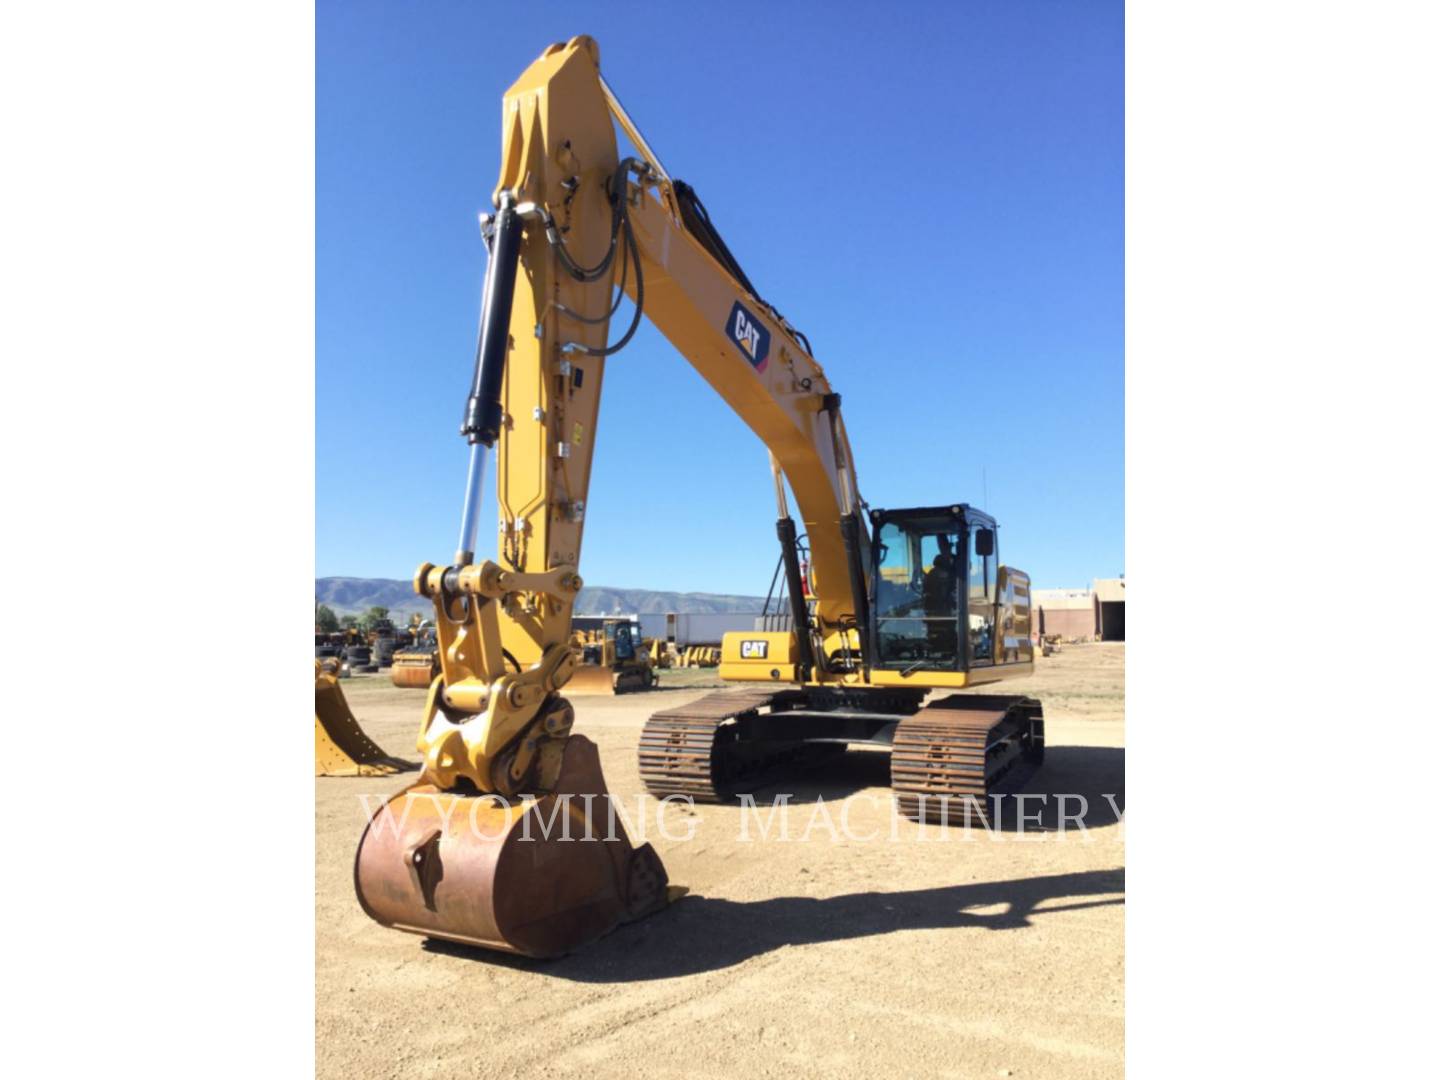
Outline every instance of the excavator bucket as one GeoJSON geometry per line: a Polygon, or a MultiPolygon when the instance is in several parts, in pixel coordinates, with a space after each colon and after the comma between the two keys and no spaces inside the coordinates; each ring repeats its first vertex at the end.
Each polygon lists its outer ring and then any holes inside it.
{"type": "Polygon", "coordinates": [[[536,799],[505,799],[496,795],[469,795],[443,791],[425,782],[409,787],[389,800],[372,818],[357,849],[354,876],[357,896],[364,911],[385,927],[541,959],[562,955],[665,906],[670,898],[665,868],[650,844],[633,847],[610,800],[594,743],[574,734],[566,742],[555,792],[536,799]]]}
{"type": "Polygon", "coordinates": [[[350,709],[339,684],[337,675],[327,672],[317,660],[315,687],[315,755],[317,776],[368,776],[392,774],[418,768],[416,764],[388,756],[382,748],[366,735],[350,709]]]}

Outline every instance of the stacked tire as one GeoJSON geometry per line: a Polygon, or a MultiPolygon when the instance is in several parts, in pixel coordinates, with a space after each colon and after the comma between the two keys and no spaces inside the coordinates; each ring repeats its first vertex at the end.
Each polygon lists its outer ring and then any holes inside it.
{"type": "Polygon", "coordinates": [[[373,658],[378,668],[383,669],[390,667],[393,661],[393,656],[399,645],[397,638],[386,636],[376,640],[373,652],[373,658]]]}
{"type": "Polygon", "coordinates": [[[379,670],[373,659],[371,650],[367,645],[348,646],[344,651],[344,659],[346,667],[352,672],[373,672],[379,670]]]}

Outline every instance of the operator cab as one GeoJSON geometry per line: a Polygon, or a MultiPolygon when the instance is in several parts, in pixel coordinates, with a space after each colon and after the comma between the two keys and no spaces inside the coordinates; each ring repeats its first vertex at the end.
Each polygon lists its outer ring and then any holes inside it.
{"type": "Polygon", "coordinates": [[[605,637],[613,643],[616,660],[620,662],[630,661],[635,658],[639,644],[638,634],[633,631],[631,622],[607,621],[604,626],[605,637]]]}
{"type": "Polygon", "coordinates": [[[998,561],[995,520],[990,515],[963,504],[946,507],[872,511],[871,624],[870,637],[873,668],[904,671],[964,671],[994,663],[995,583],[998,561]]]}

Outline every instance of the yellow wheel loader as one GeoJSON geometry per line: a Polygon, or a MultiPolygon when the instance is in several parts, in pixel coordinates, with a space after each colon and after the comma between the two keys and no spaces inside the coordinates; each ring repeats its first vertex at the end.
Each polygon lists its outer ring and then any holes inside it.
{"type": "Polygon", "coordinates": [[[651,652],[643,646],[638,624],[633,619],[607,618],[600,629],[584,636],[580,644],[581,660],[570,681],[567,692],[574,696],[611,695],[651,689],[658,683],[658,677],[651,652]]]}
{"type": "Polygon", "coordinates": [[[775,769],[854,742],[886,747],[899,809],[918,819],[984,812],[986,797],[1020,786],[1043,760],[1041,704],[1016,695],[960,693],[1032,673],[1028,578],[998,563],[996,523],[958,500],[912,509],[874,509],[861,497],[840,401],[806,338],[757,292],[688,184],[673,179],[601,77],[597,43],[583,36],[547,48],[504,95],[501,172],[482,228],[489,251],[474,375],[460,428],[471,452],[459,542],[451,563],[418,567],[413,588],[434,604],[440,672],[429,687],[417,745],[424,759],[421,779],[376,813],[358,845],[354,880],[363,910],[387,927],[533,956],[561,954],[668,903],[667,874],[651,848],[631,846],[622,826],[590,830],[611,808],[594,744],[571,729],[575,714],[566,698],[580,662],[570,636],[605,360],[623,348],[646,316],[769,449],[781,555],[790,601],[788,630],[725,635],[718,673],[744,685],[653,715],[642,733],[638,765],[650,791],[718,801],[750,791],[775,769]],[[477,510],[493,451],[500,521],[497,558],[476,562],[477,510]],[[633,318],[616,341],[608,333],[617,290],[634,301],[633,318]],[[800,569],[801,532],[808,543],[808,591],[800,569]],[[619,158],[617,125],[637,155],[619,158]]]}

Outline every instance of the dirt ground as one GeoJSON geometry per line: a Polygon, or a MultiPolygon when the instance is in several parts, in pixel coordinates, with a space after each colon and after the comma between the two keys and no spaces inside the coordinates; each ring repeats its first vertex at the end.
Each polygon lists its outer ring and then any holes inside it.
{"type": "MultiPolygon", "coordinates": [[[[351,860],[367,817],[361,797],[377,802],[404,785],[405,778],[316,778],[316,895],[317,1073],[322,1077],[737,1076],[1114,1077],[1123,1075],[1124,844],[1114,807],[1124,808],[1124,645],[1072,645],[1038,663],[1034,678],[1004,686],[1044,701],[1048,743],[1046,765],[1031,785],[1026,829],[1012,821],[995,833],[892,821],[885,754],[855,749],[823,775],[798,775],[759,794],[791,791],[788,840],[774,826],[765,840],[752,813],[744,840],[739,806],[672,807],[663,816],[673,841],[656,830],[656,803],[647,800],[647,835],[688,897],[563,960],[531,963],[477,950],[427,948],[419,937],[382,928],[362,914],[353,893],[351,860]],[[1086,796],[1087,812],[1073,799],[1059,806],[1059,793],[1086,796]]],[[[708,672],[662,672],[673,689],[613,698],[577,698],[577,730],[597,742],[610,788],[632,812],[642,788],[635,761],[639,731],[650,713],[699,696],[718,684],[708,672]]],[[[393,754],[412,759],[423,694],[392,688],[384,675],[351,678],[341,685],[367,732],[393,754]]]]}

